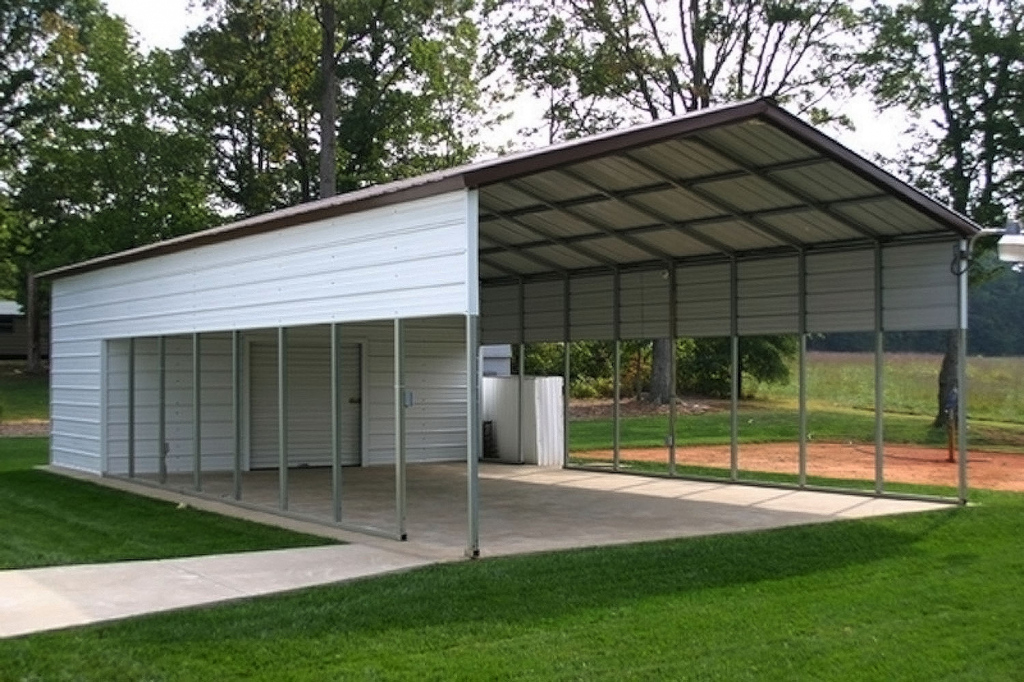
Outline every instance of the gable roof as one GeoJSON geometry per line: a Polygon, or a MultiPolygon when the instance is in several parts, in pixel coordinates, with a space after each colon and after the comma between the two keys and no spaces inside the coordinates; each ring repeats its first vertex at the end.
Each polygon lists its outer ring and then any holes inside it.
{"type": "Polygon", "coordinates": [[[728,105],[367,188],[241,220],[218,227],[51,270],[40,277],[61,277],[461,189],[479,189],[480,271],[482,280],[532,276],[614,266],[868,243],[970,236],[980,229],[975,223],[898,179],[775,104],[764,98],[728,105]]]}

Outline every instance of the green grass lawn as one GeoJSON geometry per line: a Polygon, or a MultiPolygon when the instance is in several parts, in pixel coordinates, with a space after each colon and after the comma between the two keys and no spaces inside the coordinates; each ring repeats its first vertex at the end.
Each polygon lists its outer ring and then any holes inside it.
{"type": "MultiPolygon", "coordinates": [[[[329,544],[331,540],[247,522],[189,508],[179,509],[174,504],[150,499],[32,469],[46,462],[46,439],[36,438],[0,438],[0,569],[53,565],[161,558],[329,544]]],[[[0,680],[5,674],[0,664],[0,680]]]]}
{"type": "Polygon", "coordinates": [[[150,616],[119,623],[0,641],[2,679],[163,680],[449,679],[908,680],[1020,680],[1024,674],[1024,495],[976,493],[977,506],[914,515],[732,535],[437,566],[408,573],[220,607],[150,616]]]}
{"type": "MultiPolygon", "coordinates": [[[[793,406],[748,402],[740,409],[740,443],[794,442],[799,436],[798,412],[793,406]]],[[[839,442],[850,441],[868,443],[874,441],[874,413],[868,411],[818,406],[808,412],[808,430],[812,439],[824,442],[839,442]]],[[[677,419],[676,437],[678,445],[722,445],[730,442],[730,415],[726,412],[712,412],[699,415],[680,415],[677,419]]],[[[884,424],[886,441],[891,443],[942,446],[947,442],[945,430],[931,428],[931,418],[923,415],[901,414],[886,414],[884,424]]],[[[1024,451],[1024,424],[1009,422],[992,422],[972,421],[969,425],[969,442],[972,447],[1024,451]]],[[[619,425],[622,447],[659,447],[665,445],[669,427],[667,415],[624,418],[619,425]]],[[[570,426],[570,449],[575,452],[611,448],[613,422],[609,419],[574,420],[570,426]]]]}
{"type": "Polygon", "coordinates": [[[0,421],[10,421],[32,419],[48,419],[48,377],[44,375],[38,376],[25,374],[22,370],[24,361],[0,361],[0,421]]]}

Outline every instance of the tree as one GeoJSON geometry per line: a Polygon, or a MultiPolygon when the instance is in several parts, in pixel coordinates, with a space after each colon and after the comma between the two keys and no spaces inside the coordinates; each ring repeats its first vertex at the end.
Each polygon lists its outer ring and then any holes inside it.
{"type": "MultiPolygon", "coordinates": [[[[173,85],[176,66],[167,53],[140,54],[122,20],[96,10],[75,27],[66,26],[40,57],[36,81],[25,89],[25,96],[40,113],[32,120],[23,122],[19,130],[19,162],[5,177],[11,195],[2,247],[18,270],[21,287],[31,273],[197,230],[213,222],[206,179],[206,142],[180,123],[179,96],[173,85]]],[[[30,299],[25,308],[35,308],[30,299]]]]}
{"type": "Polygon", "coordinates": [[[319,156],[324,143],[337,143],[336,163],[324,171],[336,171],[335,190],[344,191],[462,163],[471,159],[478,147],[470,142],[481,109],[477,70],[477,29],[470,16],[471,0],[421,0],[398,3],[361,0],[206,0],[211,19],[185,38],[184,51],[191,63],[191,108],[217,145],[215,170],[222,202],[227,210],[248,215],[325,196],[332,181],[320,171],[319,156]],[[334,27],[333,56],[327,44],[332,22],[334,27]],[[322,120],[331,117],[330,104],[336,109],[337,123],[322,120]],[[329,91],[336,96],[332,103],[324,98],[329,91]]]}
{"type": "MultiPolygon", "coordinates": [[[[1018,162],[1024,147],[1024,40],[1024,3],[1014,0],[987,2],[960,2],[956,0],[926,0],[891,6],[878,2],[868,13],[873,27],[872,46],[860,59],[870,80],[874,100],[880,109],[899,107],[923,119],[907,131],[914,144],[900,155],[899,168],[913,183],[947,201],[956,210],[984,225],[999,226],[1014,206],[1024,186],[1024,175],[1018,162]]],[[[956,381],[956,334],[950,332],[938,378],[936,426],[945,426],[944,400],[956,381]]],[[[976,269],[970,274],[975,282],[988,276],[988,272],[976,269]]]]}
{"type": "MultiPolygon", "coordinates": [[[[819,122],[840,119],[826,105],[843,93],[851,78],[850,31],[856,26],[857,16],[842,0],[685,0],[677,5],[651,0],[555,0],[546,4],[528,0],[496,0],[487,7],[492,24],[501,28],[491,48],[490,61],[507,65],[519,87],[547,100],[544,119],[550,141],[606,130],[628,122],[653,120],[753,96],[771,96],[819,122]]],[[[672,339],[655,340],[651,398],[662,403],[670,401],[672,339]]]]}

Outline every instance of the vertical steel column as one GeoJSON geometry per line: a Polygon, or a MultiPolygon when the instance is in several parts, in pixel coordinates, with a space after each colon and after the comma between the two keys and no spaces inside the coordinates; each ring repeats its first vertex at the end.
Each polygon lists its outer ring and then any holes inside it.
{"type": "Polygon", "coordinates": [[[676,457],[677,387],[677,292],[676,267],[674,263],[670,263],[668,272],[669,300],[669,329],[671,345],[671,361],[669,427],[669,476],[676,476],[676,457]]]}
{"type": "Polygon", "coordinates": [[[968,473],[967,428],[967,335],[968,313],[968,273],[970,250],[973,244],[961,239],[957,281],[958,286],[957,307],[957,394],[958,400],[956,416],[958,459],[958,499],[961,504],[967,504],[969,490],[968,473]]]}
{"type": "Polygon", "coordinates": [[[876,494],[881,494],[884,489],[884,326],[883,263],[881,243],[876,243],[874,251],[874,320],[875,344],[874,375],[875,391],[874,395],[875,409],[875,465],[874,488],[876,494]]]}
{"type": "Polygon", "coordinates": [[[278,361],[278,442],[279,458],[278,467],[279,489],[279,508],[287,511],[289,502],[288,497],[288,403],[288,360],[287,329],[279,326],[277,339],[278,361]]]}
{"type": "Polygon", "coordinates": [[[799,447],[798,462],[798,479],[800,488],[806,486],[807,478],[807,352],[807,275],[806,252],[801,249],[798,259],[798,331],[799,335],[798,358],[798,392],[799,447]]]}
{"type": "Polygon", "coordinates": [[[738,264],[734,255],[730,262],[730,357],[731,393],[730,436],[730,480],[738,480],[739,457],[738,436],[739,424],[738,420],[740,373],[739,361],[740,355],[738,324],[738,264]]]}
{"type": "Polygon", "coordinates": [[[157,427],[158,463],[158,474],[160,484],[167,484],[167,454],[168,446],[166,442],[166,337],[160,336],[157,340],[158,366],[157,427]]]}
{"type": "Polygon", "coordinates": [[[467,391],[466,395],[467,435],[467,536],[466,556],[475,559],[480,553],[479,530],[479,460],[482,449],[482,432],[480,416],[479,316],[467,314],[465,328],[467,391]]]}
{"type": "MultiPolygon", "coordinates": [[[[406,524],[406,444],[405,423],[406,401],[405,376],[405,336],[404,321],[396,318],[393,322],[393,362],[394,384],[394,426],[396,533],[401,540],[407,539],[406,524]]],[[[472,382],[472,377],[466,379],[472,382]]]]}
{"type": "Polygon", "coordinates": [[[331,451],[332,473],[332,517],[335,522],[340,522],[342,518],[342,502],[341,423],[341,411],[342,407],[341,386],[342,361],[341,354],[341,326],[333,322],[330,326],[330,364],[331,386],[331,451]]]}
{"type": "Polygon", "coordinates": [[[519,464],[523,464],[525,460],[524,437],[524,405],[525,397],[524,392],[526,344],[525,335],[525,285],[524,280],[520,278],[518,287],[519,303],[519,337],[518,370],[517,445],[517,460],[519,464]]]}
{"type": "Polygon", "coordinates": [[[199,333],[193,333],[193,426],[193,487],[197,492],[202,491],[201,443],[201,341],[199,333]]]}
{"type": "Polygon", "coordinates": [[[136,471],[135,429],[136,415],[135,392],[135,338],[129,338],[128,343],[127,412],[127,442],[128,474],[129,478],[134,478],[136,471]]]}
{"type": "Polygon", "coordinates": [[[242,492],[242,458],[243,424],[242,403],[243,405],[242,382],[243,371],[242,362],[242,333],[238,329],[231,332],[232,364],[232,413],[234,434],[233,439],[233,497],[236,501],[241,500],[242,492]]]}
{"type": "Polygon", "coordinates": [[[620,270],[616,268],[614,272],[613,283],[613,320],[614,354],[613,403],[613,470],[617,472],[620,468],[621,448],[620,415],[621,391],[621,281],[620,270]]]}
{"type": "Polygon", "coordinates": [[[571,379],[571,325],[570,302],[570,280],[567,274],[564,280],[563,302],[564,312],[563,324],[564,340],[563,377],[563,467],[568,466],[570,455],[570,428],[569,413],[571,393],[570,383],[571,379]]]}

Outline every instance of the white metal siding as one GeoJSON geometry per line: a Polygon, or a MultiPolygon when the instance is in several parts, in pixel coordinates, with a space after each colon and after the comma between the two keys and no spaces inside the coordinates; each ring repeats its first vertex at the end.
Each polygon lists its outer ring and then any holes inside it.
{"type": "Polygon", "coordinates": [[[677,285],[677,328],[679,337],[704,337],[727,336],[731,333],[730,310],[731,301],[730,276],[730,265],[725,263],[677,268],[677,285]]]}
{"type": "MultiPolygon", "coordinates": [[[[233,459],[232,383],[230,335],[209,333],[201,338],[201,438],[202,466],[203,470],[230,469],[233,459]]],[[[190,472],[193,465],[193,398],[192,337],[169,337],[166,342],[165,436],[168,447],[167,467],[170,472],[190,472]]],[[[158,422],[158,380],[159,364],[156,338],[136,340],[135,359],[135,434],[136,470],[140,473],[155,473],[158,469],[159,446],[157,438],[158,422]]],[[[127,450],[128,418],[128,340],[116,340],[108,343],[106,392],[107,434],[107,473],[126,474],[128,470],[127,450]]]]}
{"type": "Polygon", "coordinates": [[[623,273],[620,277],[621,292],[620,297],[620,325],[621,339],[651,339],[669,337],[669,277],[666,269],[647,271],[623,273]]]}
{"type": "Polygon", "coordinates": [[[894,247],[883,249],[883,323],[886,331],[936,330],[955,328],[957,323],[957,280],[949,268],[954,254],[953,243],[894,247]]]}
{"type": "MultiPolygon", "coordinates": [[[[546,281],[542,282],[530,282],[525,285],[525,338],[527,342],[556,341],[564,340],[564,290],[565,285],[563,281],[546,281]]],[[[519,339],[506,339],[511,342],[519,339]]]]}
{"type": "Polygon", "coordinates": [[[572,340],[609,340],[614,338],[614,278],[611,274],[603,276],[579,278],[570,281],[570,315],[572,335],[572,340]]]}
{"type": "MultiPolygon", "coordinates": [[[[287,342],[288,394],[288,460],[290,466],[330,466],[332,444],[330,327],[296,329],[307,333],[303,335],[289,333],[287,342]],[[309,331],[319,332],[314,337],[309,331]]],[[[278,425],[278,351],[276,341],[260,338],[249,346],[250,468],[275,468],[279,462],[278,425]]],[[[359,344],[345,342],[343,328],[341,350],[341,452],[343,465],[360,464],[361,405],[361,365],[359,344]]]]}
{"type": "Polygon", "coordinates": [[[755,335],[795,333],[798,329],[799,295],[798,260],[794,257],[788,257],[738,263],[738,327],[740,335],[755,335]]]}
{"type": "Polygon", "coordinates": [[[499,343],[515,343],[519,342],[520,309],[520,288],[517,284],[485,287],[480,290],[480,304],[482,313],[480,318],[481,334],[481,340],[482,344],[499,343]]]}
{"type": "Polygon", "coordinates": [[[61,341],[242,329],[466,313],[473,297],[468,290],[477,286],[470,277],[468,225],[470,195],[466,192],[456,192],[192,249],[68,277],[53,289],[53,308],[62,312],[54,318],[53,333],[61,341]]]}
{"type": "Polygon", "coordinates": [[[874,250],[836,253],[810,254],[806,258],[807,276],[807,331],[812,332],[845,332],[868,331],[875,328],[875,259],[874,250]]]}

